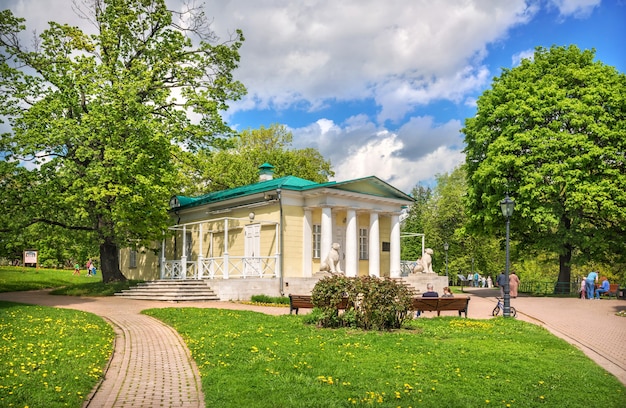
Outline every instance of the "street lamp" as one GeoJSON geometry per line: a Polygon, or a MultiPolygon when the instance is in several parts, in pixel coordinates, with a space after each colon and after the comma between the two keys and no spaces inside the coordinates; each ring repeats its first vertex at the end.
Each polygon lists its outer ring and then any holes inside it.
{"type": "Polygon", "coordinates": [[[501,210],[504,217],[506,217],[506,254],[505,275],[504,298],[504,308],[503,313],[504,317],[510,317],[510,301],[509,278],[509,243],[510,217],[512,216],[515,204],[514,200],[510,199],[507,193],[504,199],[500,203],[501,210]]]}
{"type": "Polygon", "coordinates": [[[449,284],[448,273],[448,253],[449,245],[446,241],[443,246],[444,246],[445,256],[445,267],[447,282],[447,284],[449,284]]]}

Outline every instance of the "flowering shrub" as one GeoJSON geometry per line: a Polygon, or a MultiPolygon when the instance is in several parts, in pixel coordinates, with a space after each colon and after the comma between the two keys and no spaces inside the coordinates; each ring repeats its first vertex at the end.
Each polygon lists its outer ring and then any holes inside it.
{"type": "Polygon", "coordinates": [[[368,330],[387,330],[400,328],[407,317],[411,304],[411,296],[407,288],[393,280],[366,276],[352,278],[341,275],[334,275],[320,280],[313,289],[312,296],[312,302],[319,310],[313,315],[317,324],[323,327],[356,327],[368,330]]]}

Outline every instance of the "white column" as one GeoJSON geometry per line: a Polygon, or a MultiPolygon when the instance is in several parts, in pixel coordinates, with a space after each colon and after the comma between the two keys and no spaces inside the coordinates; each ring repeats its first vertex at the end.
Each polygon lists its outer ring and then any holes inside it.
{"type": "Polygon", "coordinates": [[[162,240],[161,249],[161,255],[160,274],[160,278],[163,279],[165,275],[165,268],[166,256],[165,251],[166,247],[165,238],[162,240]]]}
{"type": "Polygon", "coordinates": [[[224,242],[223,263],[224,261],[223,268],[223,279],[229,279],[229,264],[228,241],[228,220],[226,217],[224,220],[224,242]]]}
{"type": "Polygon", "coordinates": [[[330,207],[322,207],[321,228],[321,253],[321,261],[324,262],[328,255],[331,248],[333,231],[332,226],[332,211],[330,207]]]}
{"type": "Polygon", "coordinates": [[[282,276],[281,261],[281,252],[280,250],[282,246],[280,242],[282,238],[281,233],[280,235],[280,230],[282,227],[280,223],[277,223],[275,229],[275,233],[277,238],[276,242],[275,261],[275,277],[278,278],[282,276]]]}
{"type": "Polygon", "coordinates": [[[395,278],[401,277],[400,254],[400,229],[399,214],[392,214],[391,217],[391,225],[390,248],[390,277],[395,278]]]}
{"type": "Polygon", "coordinates": [[[197,262],[197,279],[202,279],[203,277],[204,272],[203,270],[204,266],[203,245],[204,240],[203,229],[203,224],[199,224],[199,252],[197,262]]]}
{"type": "Polygon", "coordinates": [[[187,248],[186,239],[186,225],[183,225],[182,236],[182,247],[181,268],[181,278],[185,280],[187,273],[187,261],[186,246],[187,248]]]}
{"type": "Polygon", "coordinates": [[[369,275],[372,276],[380,277],[380,252],[381,250],[379,222],[379,215],[375,212],[370,213],[369,238],[369,275]]]}
{"type": "Polygon", "coordinates": [[[347,277],[356,277],[358,274],[358,236],[357,232],[358,226],[356,212],[353,208],[346,211],[347,217],[345,251],[345,272],[347,277]]]}
{"type": "Polygon", "coordinates": [[[313,255],[312,250],[312,213],[311,209],[305,208],[304,212],[303,229],[303,237],[302,272],[303,270],[302,277],[312,277],[312,259],[313,255]]]}

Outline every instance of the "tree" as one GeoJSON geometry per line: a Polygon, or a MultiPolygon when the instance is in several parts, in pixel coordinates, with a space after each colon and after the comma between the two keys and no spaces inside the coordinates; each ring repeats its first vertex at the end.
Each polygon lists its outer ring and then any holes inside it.
{"type": "MultiPolygon", "coordinates": [[[[425,228],[426,220],[429,215],[428,208],[433,192],[430,187],[421,185],[416,185],[411,192],[411,195],[416,201],[410,206],[407,218],[403,220],[401,228],[402,233],[413,234],[421,234],[425,233],[425,228]]],[[[414,237],[408,236],[403,239],[401,247],[401,259],[406,260],[415,260],[422,256],[422,242],[421,237],[414,237]]]]}
{"type": "Polygon", "coordinates": [[[161,239],[168,223],[167,203],[177,186],[177,160],[183,149],[192,150],[212,144],[218,138],[231,132],[218,113],[226,109],[228,100],[239,98],[245,91],[243,85],[233,79],[232,72],[237,66],[243,37],[239,30],[225,42],[218,44],[199,8],[178,14],[166,9],[165,0],[93,0],[79,12],[96,27],[97,34],[87,35],[78,28],[51,22],[48,29],[35,39],[35,48],[29,51],[20,41],[20,31],[25,30],[24,19],[16,17],[8,10],[0,11],[0,116],[8,118],[12,131],[2,135],[0,150],[8,153],[7,160],[32,161],[33,170],[6,172],[20,187],[18,199],[9,206],[6,217],[16,220],[9,226],[15,231],[36,223],[42,223],[79,234],[85,242],[99,248],[101,270],[105,282],[124,279],[119,269],[118,249],[123,246],[145,245],[161,239]],[[180,24],[174,21],[174,15],[184,20],[180,24]]]}
{"type": "Polygon", "coordinates": [[[626,77],[614,68],[593,60],[596,51],[567,47],[537,48],[533,60],[526,59],[516,68],[504,69],[500,77],[494,79],[492,87],[479,98],[476,117],[467,119],[464,127],[468,180],[468,208],[473,228],[484,233],[502,234],[505,221],[500,211],[499,202],[508,193],[517,203],[511,220],[511,236],[519,242],[520,247],[529,250],[544,250],[559,255],[559,282],[570,282],[574,254],[584,254],[580,262],[590,259],[605,260],[617,255],[624,256],[623,239],[626,220],[626,77]]]}
{"type": "Polygon", "coordinates": [[[291,175],[317,182],[326,182],[334,173],[331,169],[331,164],[314,148],[295,149],[291,148],[293,137],[284,125],[274,124],[267,128],[262,126],[258,129],[246,129],[232,139],[232,145],[216,151],[201,151],[194,157],[189,157],[190,162],[180,179],[187,181],[184,193],[189,195],[221,190],[254,183],[259,181],[258,167],[267,162],[274,166],[275,178],[291,175]]]}

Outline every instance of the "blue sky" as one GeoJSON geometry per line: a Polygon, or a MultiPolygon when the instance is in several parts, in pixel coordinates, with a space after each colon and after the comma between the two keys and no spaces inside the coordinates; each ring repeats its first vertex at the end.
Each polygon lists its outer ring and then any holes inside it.
{"type": "MultiPolygon", "coordinates": [[[[530,57],[535,47],[576,45],[582,49],[596,48],[596,59],[626,73],[626,0],[447,0],[443,1],[381,0],[204,0],[205,14],[213,20],[212,28],[223,40],[235,29],[242,29],[246,38],[236,76],[248,88],[248,95],[223,114],[236,129],[254,128],[279,123],[286,125],[294,134],[294,147],[315,147],[332,163],[338,181],[375,175],[407,193],[418,184],[432,185],[435,175],[451,171],[463,161],[463,135],[459,133],[465,119],[474,115],[476,100],[503,68],[515,67],[521,57],[530,57]]],[[[27,28],[41,31],[49,20],[77,25],[85,24],[73,13],[69,0],[47,0],[45,8],[41,7],[43,0],[0,0],[0,5],[27,19],[27,28]]],[[[180,8],[181,0],[166,0],[171,9],[180,8]]]]}

